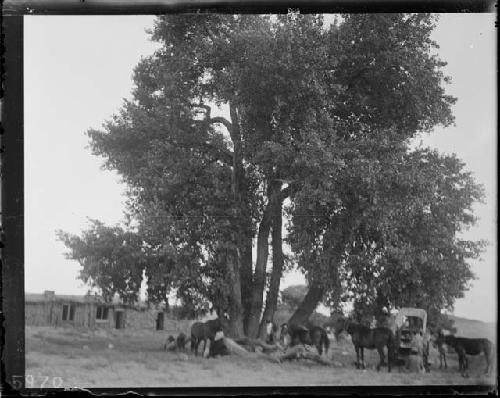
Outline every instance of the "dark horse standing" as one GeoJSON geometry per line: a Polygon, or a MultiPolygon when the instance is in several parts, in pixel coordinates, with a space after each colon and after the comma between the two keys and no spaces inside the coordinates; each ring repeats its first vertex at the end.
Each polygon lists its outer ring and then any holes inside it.
{"type": "Polygon", "coordinates": [[[197,357],[198,353],[198,349],[201,341],[204,341],[204,352],[205,350],[207,340],[210,340],[211,346],[213,345],[215,339],[216,333],[223,330],[222,324],[219,318],[211,320],[204,322],[195,322],[191,327],[191,349],[197,357]]]}
{"type": "Polygon", "coordinates": [[[291,346],[302,344],[312,345],[317,348],[319,355],[323,354],[323,348],[326,355],[328,352],[330,342],[325,329],[319,326],[307,324],[307,326],[292,324],[291,325],[283,324],[281,328],[281,333],[287,333],[291,338],[291,346]]]}
{"type": "Polygon", "coordinates": [[[493,343],[489,340],[485,338],[468,338],[456,337],[452,335],[448,335],[438,334],[437,344],[441,344],[443,343],[454,348],[458,355],[459,363],[459,369],[464,377],[466,375],[466,371],[468,368],[468,362],[467,355],[477,355],[484,353],[487,365],[485,372],[488,375],[493,352],[493,343]]]}
{"type": "Polygon", "coordinates": [[[351,335],[352,341],[355,348],[357,359],[356,366],[359,370],[360,365],[365,370],[364,355],[364,348],[371,349],[377,349],[381,360],[377,366],[377,371],[379,371],[381,366],[385,365],[384,347],[387,347],[387,359],[388,372],[391,372],[391,362],[394,358],[395,342],[395,337],[393,331],[385,327],[380,327],[372,329],[368,327],[355,323],[345,319],[339,319],[334,326],[336,339],[343,330],[345,330],[351,335]]]}

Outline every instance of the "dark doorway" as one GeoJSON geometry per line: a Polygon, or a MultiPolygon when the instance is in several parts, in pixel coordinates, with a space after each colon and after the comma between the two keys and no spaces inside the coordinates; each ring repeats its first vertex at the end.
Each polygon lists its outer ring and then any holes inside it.
{"type": "Polygon", "coordinates": [[[115,314],[115,325],[116,329],[124,329],[125,327],[124,316],[124,312],[122,311],[116,311],[115,314]]]}
{"type": "Polygon", "coordinates": [[[156,330],[163,330],[164,328],[164,314],[163,312],[159,312],[157,316],[156,323],[156,330]]]}

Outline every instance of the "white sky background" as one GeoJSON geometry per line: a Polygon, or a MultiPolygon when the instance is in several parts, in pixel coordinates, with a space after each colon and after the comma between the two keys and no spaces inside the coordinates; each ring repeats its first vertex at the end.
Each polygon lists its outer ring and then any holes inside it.
{"type": "MultiPolygon", "coordinates": [[[[28,293],[54,289],[57,294],[83,294],[88,289],[77,279],[79,264],[64,258],[65,246],[56,240],[55,230],[59,229],[77,234],[87,227],[87,217],[98,219],[110,224],[121,222],[123,214],[124,189],[115,173],[101,170],[102,159],[93,156],[87,147],[88,140],[84,132],[91,128],[100,128],[103,122],[119,110],[124,98],[130,97],[133,69],[141,57],[153,52],[157,44],[150,41],[144,29],[152,27],[153,16],[26,16],[25,21],[24,50],[25,128],[25,288],[28,293]]],[[[454,110],[457,126],[438,130],[423,139],[425,145],[434,146],[442,152],[458,154],[486,190],[486,204],[476,206],[476,213],[480,218],[478,225],[467,232],[466,237],[472,239],[487,239],[492,243],[482,257],[483,261],[472,263],[478,279],[472,282],[472,288],[455,304],[455,315],[496,322],[497,300],[497,243],[496,230],[497,170],[496,159],[497,103],[495,14],[443,14],[434,35],[440,45],[439,56],[449,63],[444,71],[454,79],[446,91],[459,98],[454,110]]],[[[301,274],[292,274],[283,279],[282,286],[304,282],[301,274]]]]}

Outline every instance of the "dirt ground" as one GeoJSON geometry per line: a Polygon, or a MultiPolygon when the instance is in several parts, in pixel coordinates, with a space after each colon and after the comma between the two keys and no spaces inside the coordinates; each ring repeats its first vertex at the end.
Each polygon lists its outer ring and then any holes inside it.
{"type": "Polygon", "coordinates": [[[379,373],[374,369],[379,356],[375,351],[365,350],[365,361],[368,367],[365,371],[354,369],[355,354],[351,343],[346,339],[339,342],[333,340],[328,357],[334,361],[335,366],[324,366],[304,360],[276,364],[263,359],[249,359],[233,356],[208,359],[163,351],[163,345],[167,336],[165,332],[153,331],[101,330],[93,331],[68,328],[34,327],[26,326],[26,387],[39,388],[63,387],[68,388],[112,387],[251,386],[325,386],[400,385],[479,384],[494,385],[496,370],[488,377],[484,375],[485,361],[483,357],[470,357],[470,378],[464,378],[459,374],[456,354],[448,354],[448,370],[439,370],[438,353],[431,348],[432,371],[425,374],[406,373],[395,368],[390,374],[385,367],[379,373]]]}

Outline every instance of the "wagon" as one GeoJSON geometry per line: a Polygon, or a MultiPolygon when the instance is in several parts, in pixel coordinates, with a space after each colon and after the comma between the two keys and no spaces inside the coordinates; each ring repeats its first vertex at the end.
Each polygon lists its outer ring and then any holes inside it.
{"type": "Polygon", "coordinates": [[[429,337],[427,331],[427,314],[425,310],[413,308],[402,308],[395,317],[396,331],[396,345],[398,359],[402,360],[407,365],[411,355],[416,355],[421,356],[422,362],[426,370],[428,370],[429,337]],[[422,341],[421,344],[417,344],[419,337],[422,341]],[[420,350],[418,347],[420,345],[420,350]]]}

